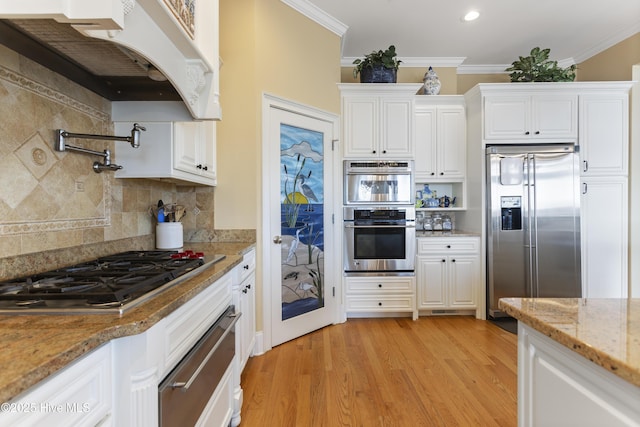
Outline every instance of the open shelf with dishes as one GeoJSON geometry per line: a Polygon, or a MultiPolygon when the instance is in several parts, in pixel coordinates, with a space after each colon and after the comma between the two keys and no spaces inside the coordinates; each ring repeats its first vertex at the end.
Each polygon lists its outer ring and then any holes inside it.
{"type": "Polygon", "coordinates": [[[465,203],[466,190],[464,181],[457,182],[415,183],[416,201],[416,211],[461,211],[466,210],[465,203]]]}

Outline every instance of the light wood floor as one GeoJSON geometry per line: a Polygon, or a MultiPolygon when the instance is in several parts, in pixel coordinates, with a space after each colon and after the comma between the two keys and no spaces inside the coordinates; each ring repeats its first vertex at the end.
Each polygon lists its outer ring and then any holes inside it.
{"type": "Polygon", "coordinates": [[[250,358],[242,377],[244,393],[241,426],[297,427],[338,426],[517,426],[516,380],[517,337],[488,322],[465,316],[422,317],[415,322],[408,318],[370,319],[349,319],[346,323],[330,326],[276,347],[262,355],[250,358]]]}

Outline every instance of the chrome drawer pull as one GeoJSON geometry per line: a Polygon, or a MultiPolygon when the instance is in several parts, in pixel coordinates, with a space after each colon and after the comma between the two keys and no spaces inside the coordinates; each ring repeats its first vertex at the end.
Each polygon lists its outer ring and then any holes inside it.
{"type": "Polygon", "coordinates": [[[209,352],[189,379],[185,382],[175,382],[171,384],[171,388],[182,388],[184,392],[189,389],[209,360],[229,333],[230,333],[234,326],[241,316],[241,313],[237,313],[226,316],[233,319],[231,323],[220,338],[209,352]]]}

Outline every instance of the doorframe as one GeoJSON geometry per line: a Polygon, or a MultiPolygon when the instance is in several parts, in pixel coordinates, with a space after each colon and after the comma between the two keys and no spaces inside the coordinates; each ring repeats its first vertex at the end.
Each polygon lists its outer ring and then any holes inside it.
{"type": "MultiPolygon", "coordinates": [[[[310,106],[266,93],[262,93],[261,133],[262,149],[261,155],[260,174],[261,179],[260,190],[258,195],[260,208],[257,238],[258,247],[261,254],[258,258],[258,271],[261,277],[262,309],[262,336],[255,342],[261,345],[261,349],[256,349],[258,354],[272,349],[272,305],[271,298],[274,291],[280,292],[280,283],[276,284],[278,289],[274,290],[270,282],[272,257],[269,249],[273,237],[269,226],[271,218],[269,198],[262,195],[271,194],[275,191],[279,193],[281,188],[269,188],[270,181],[267,176],[272,172],[268,168],[274,156],[280,156],[280,152],[271,152],[269,145],[270,108],[274,108],[332,123],[333,141],[331,159],[335,167],[335,171],[341,171],[341,148],[339,143],[340,121],[338,115],[310,106]]],[[[325,205],[328,201],[332,205],[328,213],[333,214],[333,237],[335,244],[335,254],[324,254],[333,257],[336,266],[342,266],[342,243],[341,211],[342,179],[335,176],[334,183],[333,196],[329,198],[325,197],[325,205]]],[[[342,288],[342,270],[336,267],[335,271],[325,272],[325,277],[335,283],[335,295],[336,301],[332,315],[332,323],[338,323],[343,321],[340,315],[343,311],[342,288]]]]}

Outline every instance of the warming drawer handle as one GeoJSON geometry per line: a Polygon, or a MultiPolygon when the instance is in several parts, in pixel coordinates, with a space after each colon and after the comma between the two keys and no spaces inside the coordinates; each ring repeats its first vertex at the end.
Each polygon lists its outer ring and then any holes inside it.
{"type": "Polygon", "coordinates": [[[189,389],[209,360],[229,333],[230,333],[234,326],[241,316],[242,313],[236,313],[234,314],[230,314],[226,317],[233,318],[231,323],[220,338],[209,352],[189,379],[185,382],[175,382],[171,384],[171,388],[182,388],[184,392],[189,389]]]}

